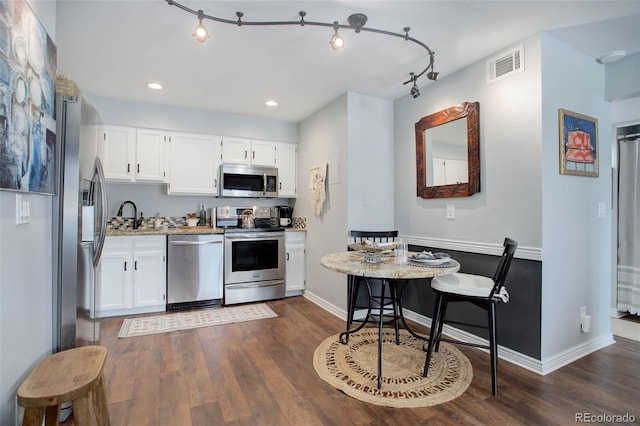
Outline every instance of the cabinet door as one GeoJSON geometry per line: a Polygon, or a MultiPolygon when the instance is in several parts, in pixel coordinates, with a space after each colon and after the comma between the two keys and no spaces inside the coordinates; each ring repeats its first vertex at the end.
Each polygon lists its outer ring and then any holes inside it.
{"type": "Polygon", "coordinates": [[[167,189],[169,194],[218,195],[218,170],[220,154],[220,137],[208,135],[181,133],[172,133],[171,138],[171,176],[167,189]]]}
{"type": "Polygon", "coordinates": [[[104,173],[107,180],[125,181],[133,181],[135,178],[134,168],[135,168],[136,129],[127,127],[105,125],[103,136],[100,145],[100,155],[103,166],[104,173]]]}
{"type": "Polygon", "coordinates": [[[103,316],[108,316],[108,311],[124,309],[131,307],[131,296],[132,270],[133,266],[131,261],[130,244],[130,239],[127,237],[107,237],[103,250],[99,266],[97,271],[96,300],[96,313],[98,317],[103,316]]]}
{"type": "Polygon", "coordinates": [[[286,291],[296,291],[305,289],[305,242],[306,232],[287,231],[285,235],[286,267],[286,291]]]}
{"type": "Polygon", "coordinates": [[[250,163],[253,165],[260,165],[265,166],[274,167],[276,163],[276,149],[277,143],[268,141],[257,141],[253,140],[251,144],[251,154],[250,163]]]}
{"type": "Polygon", "coordinates": [[[166,237],[162,236],[142,236],[133,238],[133,299],[132,306],[135,308],[140,307],[165,305],[166,278],[165,268],[166,237]]]}
{"type": "Polygon", "coordinates": [[[224,137],[222,145],[222,164],[243,164],[247,165],[250,164],[250,157],[251,141],[247,139],[234,138],[224,137]]]}
{"type": "Polygon", "coordinates": [[[136,156],[135,177],[136,181],[157,181],[162,182],[164,179],[164,155],[165,132],[157,130],[147,129],[137,129],[136,140],[136,156]]]}
{"type": "Polygon", "coordinates": [[[297,197],[297,144],[285,143],[279,143],[277,149],[277,164],[280,183],[278,195],[283,198],[293,198],[297,197]]]}

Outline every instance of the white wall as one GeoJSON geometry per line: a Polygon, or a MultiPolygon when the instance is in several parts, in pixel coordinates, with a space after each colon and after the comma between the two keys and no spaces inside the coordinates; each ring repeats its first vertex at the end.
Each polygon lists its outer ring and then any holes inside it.
{"type": "Polygon", "coordinates": [[[178,131],[226,136],[233,136],[254,139],[274,140],[285,142],[297,142],[297,124],[283,121],[230,113],[208,111],[199,109],[180,108],[136,102],[128,102],[96,96],[89,93],[84,94],[94,106],[101,116],[105,124],[119,125],[178,131]]]}
{"type": "MultiPolygon", "coordinates": [[[[15,225],[15,205],[16,193],[2,190],[0,194],[0,424],[5,425],[13,424],[15,396],[18,387],[34,366],[43,358],[51,353],[53,341],[52,278],[52,222],[52,196],[24,193],[30,204],[31,217],[29,224],[15,225]]],[[[55,43],[55,2],[31,2],[34,9],[45,29],[55,43]]]]}
{"type": "Polygon", "coordinates": [[[341,314],[346,310],[346,275],[327,270],[320,265],[320,258],[329,253],[346,250],[348,232],[353,229],[364,230],[393,230],[393,224],[393,137],[393,102],[349,92],[336,99],[300,124],[300,141],[298,161],[298,183],[299,193],[295,208],[295,215],[307,217],[306,282],[306,294],[334,313],[341,314]],[[308,200],[309,184],[309,169],[324,162],[329,163],[326,207],[322,215],[315,216],[308,200]]]}
{"type": "Polygon", "coordinates": [[[451,75],[444,76],[436,82],[420,88],[422,95],[416,99],[407,96],[395,102],[395,223],[401,234],[417,241],[421,239],[442,240],[443,244],[452,243],[471,245],[496,245],[499,251],[505,237],[509,236],[519,242],[519,253],[527,249],[537,255],[542,245],[541,210],[542,189],[541,185],[540,102],[540,43],[536,36],[524,42],[525,71],[492,84],[486,84],[485,62],[481,61],[451,75]],[[479,101],[480,107],[480,147],[481,191],[469,197],[438,199],[423,199],[416,196],[416,184],[415,123],[425,116],[466,101],[471,102],[479,101]],[[455,220],[446,220],[446,205],[455,205],[455,220]]]}
{"type": "Polygon", "coordinates": [[[394,207],[393,203],[394,175],[393,101],[357,94],[350,92],[348,96],[348,161],[346,170],[348,174],[348,230],[360,230],[383,231],[394,229],[394,207]]]}
{"type": "Polygon", "coordinates": [[[349,163],[347,108],[348,110],[348,95],[344,94],[308,118],[302,121],[299,126],[300,139],[298,157],[298,197],[295,207],[295,215],[307,218],[306,259],[306,293],[315,299],[321,299],[323,304],[328,305],[334,309],[346,309],[346,277],[342,274],[330,271],[320,265],[320,258],[325,254],[345,250],[347,242],[348,216],[348,182],[346,166],[339,169],[330,167],[328,173],[336,183],[326,185],[326,204],[323,214],[316,216],[309,202],[309,171],[312,167],[329,162],[332,158],[341,157],[343,166],[349,163]]]}
{"type": "Polygon", "coordinates": [[[604,68],[585,55],[547,35],[542,33],[542,97],[543,197],[542,208],[543,218],[542,323],[542,361],[549,359],[575,347],[593,342],[610,340],[609,302],[611,267],[610,263],[611,243],[611,114],[609,105],[604,100],[604,68]],[[558,108],[568,109],[597,119],[599,130],[599,178],[559,175],[558,108]],[[580,332],[580,306],[585,306],[592,317],[592,331],[589,335],[580,332]],[[606,203],[606,218],[597,218],[597,204],[606,203]]]}

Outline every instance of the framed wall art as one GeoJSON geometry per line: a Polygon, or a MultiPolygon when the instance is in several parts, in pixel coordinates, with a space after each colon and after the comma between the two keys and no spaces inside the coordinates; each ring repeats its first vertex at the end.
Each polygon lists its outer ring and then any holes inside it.
{"type": "Polygon", "coordinates": [[[560,174],[584,176],[599,177],[599,160],[598,127],[597,119],[588,116],[563,109],[559,109],[560,174]]]}
{"type": "Polygon", "coordinates": [[[0,2],[0,189],[53,194],[55,190],[56,178],[56,150],[55,89],[54,84],[57,65],[56,47],[27,3],[22,0],[0,2]]]}

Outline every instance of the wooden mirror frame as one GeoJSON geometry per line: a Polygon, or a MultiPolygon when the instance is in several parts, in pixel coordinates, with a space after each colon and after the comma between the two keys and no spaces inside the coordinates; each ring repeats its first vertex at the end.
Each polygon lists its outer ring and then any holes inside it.
{"type": "Polygon", "coordinates": [[[480,191],[480,155],[479,102],[465,102],[421,118],[415,125],[416,143],[416,170],[417,196],[424,198],[444,198],[469,196],[480,191]],[[467,141],[468,163],[468,183],[463,183],[435,186],[426,186],[426,169],[425,130],[459,119],[467,117],[467,141]]]}

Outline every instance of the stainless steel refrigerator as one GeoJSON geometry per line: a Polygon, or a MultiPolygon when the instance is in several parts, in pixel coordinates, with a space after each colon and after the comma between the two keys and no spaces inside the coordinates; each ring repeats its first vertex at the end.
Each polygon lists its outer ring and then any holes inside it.
{"type": "Polygon", "coordinates": [[[56,194],[53,198],[53,303],[53,351],[56,352],[78,346],[94,344],[99,337],[99,326],[93,314],[95,307],[95,268],[99,262],[106,231],[107,207],[106,190],[102,168],[98,155],[98,142],[102,124],[101,118],[93,106],[82,96],[58,96],[56,100],[56,156],[59,173],[56,194]]]}

